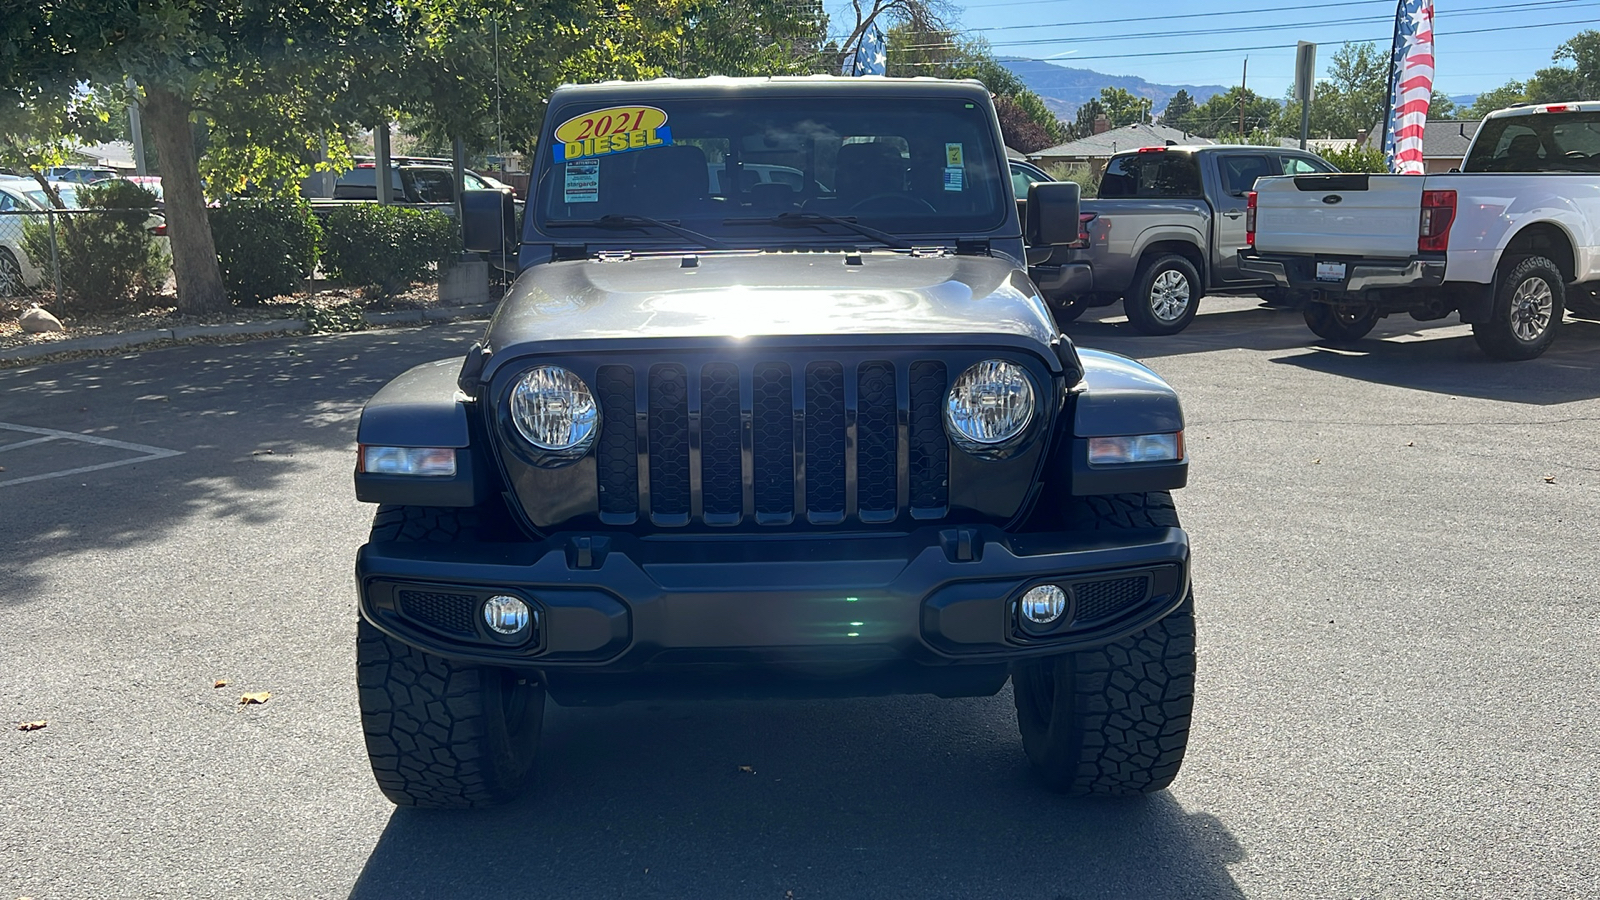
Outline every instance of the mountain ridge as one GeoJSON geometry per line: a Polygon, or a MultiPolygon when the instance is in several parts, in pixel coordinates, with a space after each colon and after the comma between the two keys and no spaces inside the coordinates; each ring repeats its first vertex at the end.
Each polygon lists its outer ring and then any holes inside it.
{"type": "Polygon", "coordinates": [[[1199,105],[1216,94],[1225,93],[1230,87],[1219,85],[1168,85],[1151,82],[1141,77],[1111,75],[1088,69],[1072,68],[1042,61],[1008,57],[1001,57],[996,60],[1014,73],[1030,90],[1039,95],[1049,109],[1064,121],[1071,121],[1076,115],[1078,107],[1099,96],[1101,88],[1120,87],[1137,96],[1150,98],[1153,112],[1159,114],[1178,90],[1186,90],[1199,105]]]}

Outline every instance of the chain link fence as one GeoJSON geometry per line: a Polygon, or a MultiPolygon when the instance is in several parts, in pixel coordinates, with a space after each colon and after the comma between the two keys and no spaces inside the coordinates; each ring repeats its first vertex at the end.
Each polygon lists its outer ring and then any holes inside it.
{"type": "Polygon", "coordinates": [[[139,294],[158,293],[170,287],[170,250],[160,209],[12,209],[0,209],[0,298],[13,306],[33,304],[90,309],[122,303],[139,294]]]}

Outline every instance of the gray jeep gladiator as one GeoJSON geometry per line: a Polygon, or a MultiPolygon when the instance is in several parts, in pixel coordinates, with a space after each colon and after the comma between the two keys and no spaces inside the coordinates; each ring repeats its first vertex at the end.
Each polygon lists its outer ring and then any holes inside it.
{"type": "Polygon", "coordinates": [[[379,787],[398,805],[481,806],[513,798],[529,779],[546,701],[576,706],[668,697],[994,696],[1011,681],[1024,751],[1050,788],[1074,794],[1131,794],[1164,789],[1178,773],[1190,729],[1195,647],[1188,544],[1169,495],[1188,479],[1180,402],[1158,375],[1126,357],[1078,349],[1056,329],[1026,263],[1078,238],[1077,186],[1037,183],[1016,203],[991,97],[976,81],[814,78],[678,80],[563,87],[551,95],[526,213],[518,225],[503,193],[464,194],[462,224],[468,248],[519,255],[521,272],[480,340],[464,356],[414,367],[380,390],[360,416],[356,496],[381,506],[357,559],[359,699],[367,747],[379,787]],[[800,180],[743,177],[758,166],[799,170],[800,180]]]}

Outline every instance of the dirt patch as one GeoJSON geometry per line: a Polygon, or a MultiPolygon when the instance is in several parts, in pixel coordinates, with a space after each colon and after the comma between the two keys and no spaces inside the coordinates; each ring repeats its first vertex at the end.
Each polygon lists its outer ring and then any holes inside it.
{"type": "Polygon", "coordinates": [[[236,306],[221,312],[199,316],[180,315],[173,295],[156,295],[115,311],[90,314],[63,313],[53,308],[49,295],[38,297],[0,297],[0,349],[41,345],[100,335],[130,333],[187,326],[244,323],[303,318],[308,306],[324,311],[351,309],[361,312],[381,312],[432,308],[450,305],[439,303],[437,284],[419,284],[394,296],[373,298],[358,289],[335,287],[314,281],[309,291],[277,297],[253,306],[236,306]],[[58,316],[64,326],[62,331],[37,334],[24,333],[18,320],[21,314],[36,304],[58,316]]]}

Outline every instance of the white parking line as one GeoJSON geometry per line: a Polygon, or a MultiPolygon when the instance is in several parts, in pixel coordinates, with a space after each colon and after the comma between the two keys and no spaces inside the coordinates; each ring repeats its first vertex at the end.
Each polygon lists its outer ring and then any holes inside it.
{"type": "Polygon", "coordinates": [[[40,435],[36,438],[0,445],[0,451],[58,440],[72,441],[123,450],[139,454],[133,458],[0,481],[0,487],[63,477],[141,462],[182,455],[183,451],[172,450],[95,436],[0,422],[0,430],[40,435]]]}

